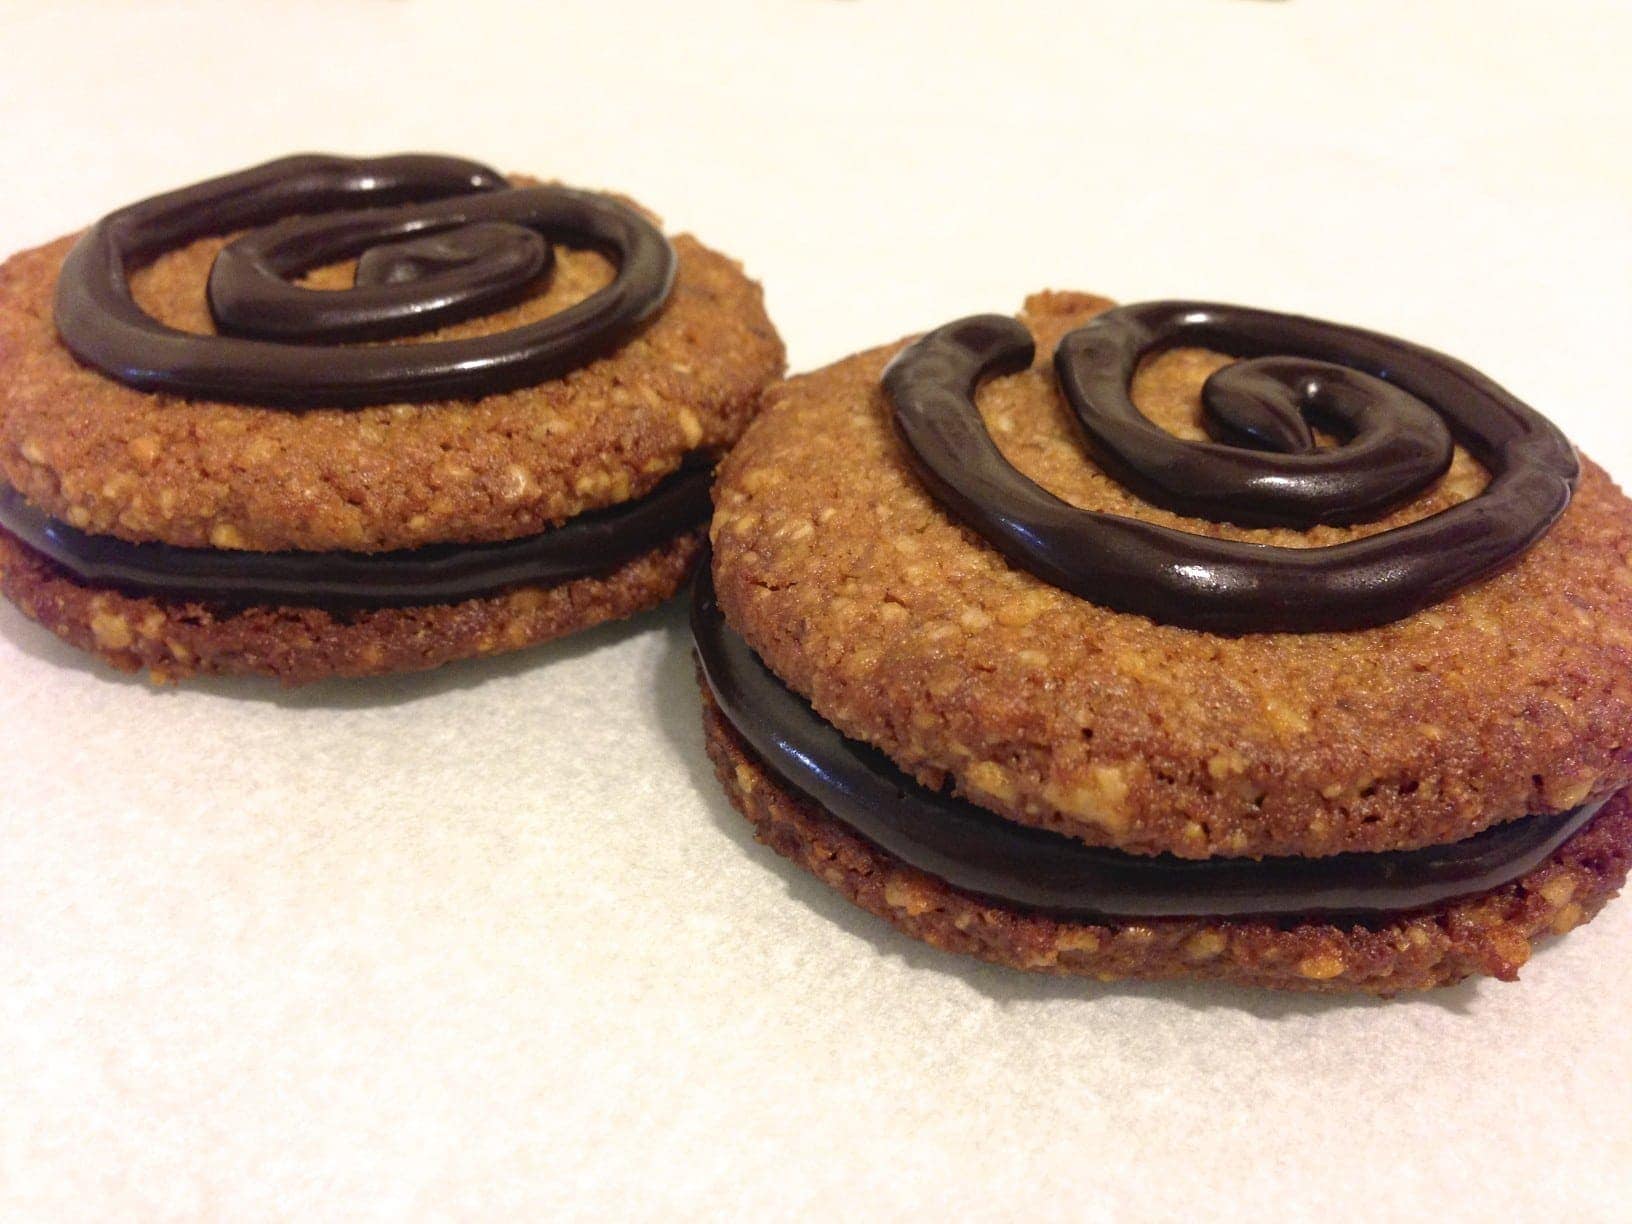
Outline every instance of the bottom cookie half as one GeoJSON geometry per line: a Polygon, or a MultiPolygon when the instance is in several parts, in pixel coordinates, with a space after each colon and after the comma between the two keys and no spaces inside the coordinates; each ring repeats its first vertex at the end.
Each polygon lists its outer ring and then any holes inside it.
{"type": "Polygon", "coordinates": [[[690,531],[603,573],[548,586],[515,588],[497,595],[448,604],[344,610],[293,606],[224,607],[196,601],[156,599],[82,585],[12,536],[0,530],[0,593],[57,636],[127,672],[146,668],[154,680],[167,681],[199,674],[257,674],[296,684],[337,676],[353,677],[424,670],[455,660],[528,647],[653,607],[677,593],[695,565],[703,541],[700,530],[690,531]]]}
{"type": "Polygon", "coordinates": [[[905,865],[876,847],[770,773],[723,716],[706,683],[702,684],[706,748],[732,804],[753,823],[758,838],[859,905],[915,938],[943,949],[1022,969],[1105,980],[1177,978],[1213,979],[1269,988],[1388,994],[1454,983],[1475,974],[1513,980],[1540,936],[1563,933],[1591,918],[1622,886],[1632,863],[1632,793],[1622,791],[1542,865],[1514,883],[1466,898],[1367,925],[1342,925],[1321,921],[1192,918],[1078,922],[996,905],[905,865]]]}

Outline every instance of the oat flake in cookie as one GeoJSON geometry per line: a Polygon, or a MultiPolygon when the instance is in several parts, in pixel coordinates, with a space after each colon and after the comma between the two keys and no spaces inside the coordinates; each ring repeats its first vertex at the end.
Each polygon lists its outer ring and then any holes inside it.
{"type": "Polygon", "coordinates": [[[784,360],[757,287],[734,262],[686,236],[667,239],[649,213],[618,197],[504,176],[464,159],[420,154],[363,159],[294,156],[151,198],[109,214],[88,231],[15,256],[0,266],[0,589],[31,618],[119,667],[166,679],[202,672],[268,674],[289,682],[413,670],[544,641],[657,604],[681,587],[699,554],[713,461],[737,439],[784,360]]]}
{"type": "Polygon", "coordinates": [[[917,340],[861,354],[782,384],[719,471],[711,563],[693,602],[708,748],[727,793],[767,843],[870,911],[926,942],[1020,968],[1097,977],[1203,977],[1273,987],[1394,993],[1484,974],[1513,979],[1538,938],[1585,923],[1624,883],[1632,844],[1632,503],[1545,418],[1467,365],[1399,339],[1304,318],[1197,302],[1117,307],[1085,294],[1047,293],[1030,298],[1021,316],[959,319],[917,340]]]}

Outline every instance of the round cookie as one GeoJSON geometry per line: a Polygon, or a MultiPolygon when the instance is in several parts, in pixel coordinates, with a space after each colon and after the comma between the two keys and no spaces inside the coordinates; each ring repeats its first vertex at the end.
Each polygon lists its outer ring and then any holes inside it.
{"type": "Polygon", "coordinates": [[[1539,416],[1463,365],[1401,342],[1307,320],[1191,304],[1122,308],[1083,294],[1045,293],[1028,300],[1021,324],[987,315],[793,379],[776,389],[715,483],[713,585],[696,603],[710,749],[730,796],[774,847],[913,935],[1014,966],[1105,976],[1212,976],[1265,985],[1392,991],[1517,970],[1533,937],[1586,920],[1623,882],[1632,848],[1626,787],[1632,780],[1632,504],[1539,416]],[[1320,492],[1354,505],[1314,523],[1244,495],[1238,522],[1196,516],[1208,482],[1190,474],[1165,493],[1142,483],[1196,459],[1276,471],[1274,499],[1319,467],[1320,492]],[[733,690],[730,640],[830,739],[803,741],[794,715],[733,690]],[[1052,879],[1029,880],[992,863],[1052,864],[1052,879]],[[1119,883],[1132,882],[1105,907],[1083,881],[1119,883]],[[1210,326],[1206,348],[1160,331],[1210,326]],[[1141,545],[1119,554],[1100,537],[1121,531],[1141,545]],[[1430,373],[1457,393],[1421,394],[1430,373]],[[1317,431],[1298,442],[1300,410],[1317,431]],[[969,459],[994,443],[999,460],[969,459]]]}
{"type": "Polygon", "coordinates": [[[59,547],[50,550],[6,517],[0,589],[55,632],[123,667],[147,666],[158,679],[206,671],[275,674],[289,681],[407,669],[545,640],[656,604],[679,588],[694,557],[704,466],[737,438],[784,359],[757,287],[734,262],[687,236],[665,240],[648,215],[622,199],[502,177],[471,163],[415,155],[380,159],[290,158],[177,193],[176,216],[226,209],[231,190],[283,194],[321,178],[323,192],[212,234],[208,222],[172,228],[171,241],[128,253],[128,298],[142,325],[117,333],[98,314],[117,315],[76,252],[127,234],[172,196],[120,210],[92,231],[19,254],[0,266],[0,477],[24,512],[47,515],[59,547]],[[279,557],[414,559],[452,550],[533,540],[586,520],[612,541],[619,515],[655,496],[669,496],[673,523],[617,542],[599,563],[580,546],[572,566],[509,567],[505,582],[472,582],[419,599],[405,580],[388,596],[303,598],[290,580],[258,598],[131,577],[206,554],[231,554],[256,567],[279,557]],[[180,355],[158,374],[187,377],[216,368],[225,386],[264,359],[324,380],[360,353],[432,368],[439,354],[488,347],[483,359],[460,362],[480,375],[404,378],[380,391],[216,393],[166,385],[143,362],[108,360],[109,335],[180,355]],[[380,300],[402,308],[404,319],[355,334],[323,332],[310,317],[380,300]],[[116,584],[75,558],[132,544],[116,584]],[[396,228],[340,247],[325,234],[342,224],[378,225],[383,216],[396,228]],[[523,341],[559,324],[556,349],[521,369],[523,341]],[[479,281],[466,307],[424,313],[479,281]]]}

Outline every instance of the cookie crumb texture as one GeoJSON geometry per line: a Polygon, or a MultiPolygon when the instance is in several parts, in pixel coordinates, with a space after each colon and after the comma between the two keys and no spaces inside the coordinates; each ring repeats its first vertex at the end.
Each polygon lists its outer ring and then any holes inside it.
{"type": "MultiPolygon", "coordinates": [[[[1219,636],[1099,608],[1014,567],[939,505],[916,479],[877,382],[896,344],[781,383],[720,470],[712,532],[720,608],[758,655],[841,732],[879,748],[910,774],[1010,818],[1104,845],[1194,858],[1405,849],[1459,840],[1497,821],[1570,808],[1632,783],[1632,503],[1589,461],[1568,512],[1517,565],[1407,619],[1366,632],[1219,636]]],[[[1067,502],[1200,534],[1298,547],[1329,545],[1423,517],[1479,493],[1488,474],[1461,450],[1443,479],[1385,518],[1352,528],[1248,529],[1177,516],[1142,502],[1092,463],[1049,367],[1058,338],[1111,304],[1085,294],[1037,294],[1021,315],[1039,343],[1033,369],[986,383],[977,402],[994,442],[1021,471],[1067,502]]],[[[1148,360],[1135,377],[1134,399],[1151,419],[1181,437],[1201,439],[1200,385],[1227,357],[1177,349],[1148,360]]]]}
{"type": "Polygon", "coordinates": [[[702,533],[698,528],[604,574],[546,587],[521,587],[499,595],[452,604],[339,612],[307,607],[252,607],[230,610],[195,602],[170,602],[86,588],[4,532],[0,532],[0,591],[26,614],[64,640],[127,672],[146,669],[153,680],[163,683],[202,674],[256,674],[299,684],[336,676],[355,677],[430,669],[451,661],[524,648],[651,608],[673,596],[684,584],[701,551],[702,533]]]}
{"type": "Polygon", "coordinates": [[[861,907],[929,945],[1022,970],[1116,981],[1126,979],[1204,979],[1277,989],[1386,995],[1451,984],[1479,974],[1513,982],[1539,939],[1565,932],[1590,920],[1622,886],[1632,862],[1632,798],[1625,792],[1614,797],[1588,826],[1562,846],[1548,862],[1510,886],[1368,927],[1202,918],[1091,923],[1064,921],[991,904],[899,863],[771,775],[726,720],[703,684],[705,745],[730,801],[753,825],[758,839],[861,907]]]}
{"type": "MultiPolygon", "coordinates": [[[[608,356],[545,384],[472,400],[391,404],[352,410],[314,409],[301,412],[191,400],[133,390],[78,364],[58,340],[50,317],[57,273],[76,236],[16,255],[0,266],[0,476],[50,515],[92,533],[192,547],[380,551],[444,542],[481,542],[533,535],[582,512],[638,498],[679,467],[687,453],[727,449],[757,409],[761,390],[784,369],[783,347],[764,310],[761,290],[735,262],[685,235],[672,239],[679,266],[671,297],[648,328],[608,356]]],[[[170,326],[203,335],[213,332],[204,291],[211,262],[226,239],[211,237],[170,252],[132,276],[132,293],[143,308],[170,326]]],[[[597,252],[558,247],[556,268],[541,290],[514,307],[403,341],[413,343],[502,332],[565,310],[611,281],[612,265],[597,252]]],[[[317,269],[302,283],[333,289],[348,284],[354,262],[317,269]]]]}

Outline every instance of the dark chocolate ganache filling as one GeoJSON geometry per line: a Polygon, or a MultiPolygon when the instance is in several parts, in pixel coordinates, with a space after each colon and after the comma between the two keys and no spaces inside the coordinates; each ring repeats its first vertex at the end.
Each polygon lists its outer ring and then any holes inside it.
{"type": "Polygon", "coordinates": [[[608,196],[558,186],[514,187],[489,167],[450,157],[414,154],[362,159],[307,154],[284,158],[134,203],[101,219],[74,245],[59,274],[53,318],[62,341],[81,362],[140,390],[293,409],[481,396],[557,378],[631,339],[666,301],[675,274],[676,256],[661,231],[635,209],[608,196]],[[483,336],[408,344],[356,344],[426,331],[512,305],[537,288],[553,267],[551,240],[601,251],[617,264],[613,281],[580,303],[542,320],[483,336]],[[167,326],[141,309],[130,291],[129,274],[170,250],[204,237],[244,230],[213,261],[207,296],[218,335],[195,335],[167,326]],[[335,291],[304,288],[292,281],[316,267],[356,258],[355,286],[335,291]]]}
{"type": "Polygon", "coordinates": [[[1027,328],[1007,316],[977,315],[939,327],[902,351],[882,376],[897,428],[925,485],[951,512],[1014,562],[1046,581],[1102,606],[1188,628],[1225,633],[1357,630],[1401,619],[1502,568],[1540,539],[1568,506],[1580,468],[1573,447],[1553,424],[1470,366],[1431,350],[1381,334],[1297,316],[1210,303],[1154,302],[1112,309],[1065,336],[1053,356],[1056,376],[1098,466],[1151,504],[1183,515],[1250,526],[1310,527],[1372,520],[1412,499],[1445,473],[1458,443],[1492,473],[1481,494],[1415,522],[1328,547],[1292,548],[1221,539],[1070,505],[1013,468],[988,435],[973,398],[983,378],[1029,367],[1035,345],[1027,328]],[[1129,386],[1143,358],[1184,345],[1236,354],[1238,360],[1212,374],[1201,391],[1208,442],[1178,439],[1147,419],[1131,401],[1129,386]],[[1318,447],[1309,422],[1337,433],[1340,445],[1318,447]]]}
{"type": "Polygon", "coordinates": [[[642,499],[579,515],[551,530],[512,540],[483,544],[449,544],[378,553],[223,550],[128,542],[109,536],[87,534],[41,513],[14,490],[0,483],[0,527],[84,584],[167,598],[229,603],[317,606],[407,606],[446,603],[492,595],[513,586],[552,584],[598,574],[654,548],[705,521],[710,509],[711,467],[701,464],[683,468],[642,499]]]}
{"type": "Polygon", "coordinates": [[[1373,921],[1497,888],[1535,869],[1596,814],[1602,799],[1561,814],[1535,815],[1504,823],[1452,844],[1408,851],[1341,854],[1316,858],[1285,857],[1190,860],[1167,855],[1145,856],[1091,847],[1065,835],[1016,824],[964,800],[923,787],[874,749],[844,737],[780,682],[726,623],[717,606],[708,564],[700,568],[692,610],[693,636],[708,685],[728,721],[774,775],[865,839],[907,864],[960,889],[1001,904],[1070,918],[1249,917],[1373,921]]]}

